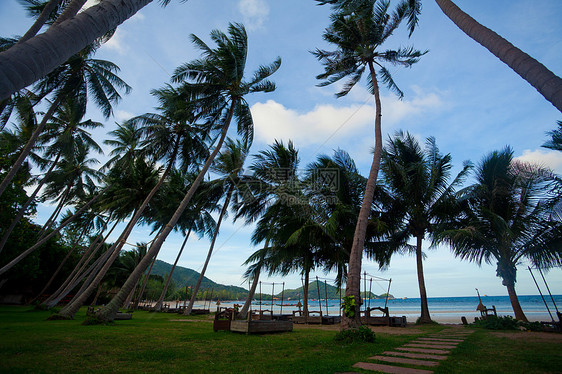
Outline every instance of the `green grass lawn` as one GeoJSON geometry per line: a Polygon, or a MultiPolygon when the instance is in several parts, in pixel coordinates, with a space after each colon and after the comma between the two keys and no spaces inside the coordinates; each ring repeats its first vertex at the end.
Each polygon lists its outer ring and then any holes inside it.
{"type": "MultiPolygon", "coordinates": [[[[352,365],[373,355],[400,346],[421,335],[436,332],[444,327],[438,325],[408,328],[400,335],[377,333],[376,343],[370,344],[341,345],[334,342],[335,331],[299,328],[290,333],[266,335],[245,335],[226,332],[213,332],[208,317],[187,317],[163,313],[135,312],[132,321],[118,321],[112,326],[81,326],[85,316],[84,308],[73,321],[45,321],[51,312],[21,307],[0,307],[0,372],[29,373],[111,372],[126,373],[160,372],[205,373],[332,373],[342,371],[352,371],[352,365]]],[[[453,352],[450,358],[437,368],[436,373],[536,373],[559,372],[562,368],[560,339],[557,343],[531,342],[525,340],[494,336],[489,331],[479,330],[453,352]]]]}

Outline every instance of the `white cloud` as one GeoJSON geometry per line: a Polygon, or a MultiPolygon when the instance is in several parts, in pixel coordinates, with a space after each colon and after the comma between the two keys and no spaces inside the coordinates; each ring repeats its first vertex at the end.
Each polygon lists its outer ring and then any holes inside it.
{"type": "Polygon", "coordinates": [[[133,114],[130,113],[126,111],[120,110],[116,110],[115,113],[115,119],[119,122],[123,122],[133,117],[133,114]]]}
{"type": "Polygon", "coordinates": [[[523,155],[516,157],[516,159],[521,161],[534,163],[543,166],[547,167],[558,173],[562,173],[562,152],[558,151],[550,150],[549,151],[540,149],[534,150],[527,150],[529,149],[523,151],[523,155]]]}
{"type": "MultiPolygon", "coordinates": [[[[274,140],[292,140],[300,146],[315,144],[321,145],[328,141],[339,141],[349,138],[360,136],[371,127],[375,116],[375,111],[371,96],[361,96],[364,101],[343,107],[337,107],[330,105],[318,105],[310,112],[300,113],[272,100],[262,103],[255,103],[251,109],[255,124],[255,138],[266,143],[270,143],[274,140]]],[[[409,116],[440,106],[442,102],[435,93],[425,94],[418,90],[416,95],[413,99],[400,101],[393,97],[382,97],[383,115],[383,122],[386,133],[393,126],[409,116]]]]}
{"type": "Polygon", "coordinates": [[[114,35],[107,41],[102,45],[107,48],[115,51],[120,54],[122,54],[126,53],[127,48],[125,44],[123,42],[124,36],[126,35],[126,31],[124,31],[120,28],[119,28],[115,31],[114,35]]]}
{"type": "Polygon", "coordinates": [[[238,4],[238,8],[240,12],[244,18],[244,23],[248,30],[256,30],[262,28],[264,23],[267,19],[269,14],[269,8],[264,0],[240,0],[238,4]]]}

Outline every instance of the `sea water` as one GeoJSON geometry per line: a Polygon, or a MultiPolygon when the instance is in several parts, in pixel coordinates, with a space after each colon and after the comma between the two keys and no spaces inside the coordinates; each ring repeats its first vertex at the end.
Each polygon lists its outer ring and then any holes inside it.
{"type": "MultiPolygon", "coordinates": [[[[443,323],[461,323],[461,317],[465,316],[470,323],[481,314],[476,309],[479,303],[478,297],[470,297],[434,297],[428,298],[428,305],[431,317],[435,321],[443,323]]],[[[381,307],[388,306],[390,316],[406,316],[409,322],[415,322],[420,315],[420,298],[405,298],[403,299],[371,299],[363,300],[362,311],[366,307],[381,307]]],[[[518,299],[525,314],[530,321],[552,321],[541,295],[521,295],[518,299]]],[[[299,309],[297,305],[298,300],[285,300],[282,305],[281,300],[268,301],[262,300],[261,305],[258,299],[252,303],[252,310],[273,310],[273,314],[289,314],[299,309]]],[[[481,296],[482,303],[488,308],[495,306],[498,316],[515,316],[508,296],[481,296]]],[[[322,311],[323,315],[340,315],[340,301],[336,299],[309,299],[309,311],[322,311]]],[[[545,300],[555,321],[558,321],[556,314],[556,309],[550,296],[546,295],[545,300]]],[[[553,298],[558,310],[562,311],[562,295],[554,295],[553,298]]],[[[243,304],[243,302],[235,301],[224,301],[219,305],[223,307],[230,307],[236,304],[243,304]]],[[[381,315],[379,311],[372,311],[371,316],[381,315]]],[[[216,308],[216,302],[212,302],[211,311],[216,308]]]]}

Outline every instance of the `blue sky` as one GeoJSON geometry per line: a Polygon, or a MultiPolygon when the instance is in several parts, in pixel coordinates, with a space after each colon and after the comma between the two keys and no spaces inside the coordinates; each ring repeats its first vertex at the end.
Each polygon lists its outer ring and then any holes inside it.
{"type": "MultiPolygon", "coordinates": [[[[121,77],[134,88],[115,108],[115,116],[106,122],[92,105],[87,115],[106,124],[105,128],[94,133],[100,144],[115,124],[133,116],[152,111],[156,103],[148,91],[165,85],[176,66],[200,56],[188,40],[191,32],[208,42],[211,29],[226,30],[229,22],[240,22],[246,25],[249,37],[248,73],[280,56],[283,61],[281,69],[272,77],[278,88],[274,93],[248,96],[255,122],[255,139],[251,153],[264,149],[275,139],[286,141],[291,139],[299,149],[303,168],[319,154],[331,154],[334,149],[341,148],[349,152],[365,176],[370,168],[373,133],[374,104],[362,81],[346,98],[335,99],[338,86],[317,87],[316,75],[322,72],[322,67],[309,52],[317,48],[331,49],[320,37],[328,22],[329,8],[316,6],[313,0],[190,0],[185,3],[174,0],[163,9],[155,2],[121,25],[112,40],[100,49],[95,57],[112,61],[121,67],[121,77]]],[[[397,33],[387,47],[412,46],[430,52],[410,69],[391,68],[395,81],[406,94],[402,102],[383,88],[383,134],[385,139],[399,129],[411,132],[421,140],[434,135],[441,151],[451,155],[457,172],[465,159],[477,163],[487,153],[510,144],[518,158],[541,163],[562,174],[562,153],[540,148],[546,139],[545,132],[553,129],[562,115],[533,88],[486,50],[463,33],[444,15],[434,2],[426,0],[418,29],[410,40],[404,31],[397,33]]],[[[456,0],[457,5],[474,17],[544,64],[556,74],[562,76],[562,39],[559,34],[562,4],[559,0],[456,0]]],[[[426,250],[425,275],[428,296],[474,296],[474,287],[489,295],[508,295],[495,273],[495,264],[479,266],[455,259],[445,247],[426,250]]],[[[223,227],[206,276],[220,283],[242,285],[242,264],[255,249],[248,241],[253,227],[227,221],[223,227]]],[[[418,297],[415,257],[395,256],[388,270],[380,272],[376,264],[365,259],[364,267],[367,273],[393,279],[391,293],[400,297],[418,297]]],[[[24,33],[31,23],[16,0],[1,0],[0,5],[0,35],[9,36],[24,33]]],[[[191,239],[179,264],[200,271],[209,243],[207,239],[191,239]]],[[[524,262],[518,268],[518,294],[536,294],[536,289],[524,262]]],[[[159,258],[172,263],[183,238],[172,234],[163,246],[159,258]]],[[[549,271],[547,278],[554,293],[562,294],[562,268],[549,271]]],[[[149,228],[141,227],[134,231],[128,242],[149,241],[149,228]]],[[[269,281],[285,281],[289,288],[300,287],[300,275],[285,278],[273,277],[269,281]]],[[[36,221],[43,221],[51,208],[42,204],[36,221]]],[[[385,285],[381,284],[374,292],[383,293],[385,285]]]]}

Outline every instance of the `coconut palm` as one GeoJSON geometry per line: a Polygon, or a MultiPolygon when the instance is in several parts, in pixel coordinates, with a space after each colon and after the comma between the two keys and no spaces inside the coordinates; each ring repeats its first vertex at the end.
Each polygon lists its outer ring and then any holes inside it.
{"type": "MultiPolygon", "coordinates": [[[[15,92],[27,86],[44,77],[71,57],[116,27],[152,1],[153,0],[104,0],[103,3],[87,9],[59,25],[50,27],[47,31],[9,49],[0,54],[0,101],[5,99],[15,92]],[[43,63],[41,64],[35,63],[39,57],[43,63]]],[[[165,6],[170,0],[160,0],[165,6]]]]}
{"type": "Polygon", "coordinates": [[[417,140],[408,133],[399,132],[393,138],[389,139],[388,144],[383,153],[381,168],[384,174],[385,185],[392,200],[393,210],[402,218],[391,234],[391,242],[396,243],[396,249],[409,249],[408,240],[414,237],[416,241],[415,250],[418,280],[421,304],[421,310],[420,323],[430,323],[431,319],[428,307],[423,268],[423,258],[422,247],[423,239],[434,232],[436,226],[450,220],[455,211],[457,204],[454,189],[462,183],[470,168],[470,164],[466,163],[460,173],[449,183],[451,164],[451,155],[440,155],[434,138],[428,138],[426,148],[422,149],[417,140]]]}
{"type": "Polygon", "coordinates": [[[558,128],[547,133],[551,138],[544,145],[543,143],[543,147],[555,150],[562,151],[562,121],[557,121],[557,124],[558,128]]]}
{"type": "MultiPolygon", "coordinates": [[[[556,75],[541,63],[518,48],[492,30],[484,26],[463,11],[452,0],[435,0],[436,4],[451,21],[468,36],[483,46],[523,78],[560,111],[562,112],[562,79],[556,75]]],[[[351,12],[358,7],[364,6],[365,0],[315,0],[322,4],[331,4],[338,9],[346,9],[351,12]]],[[[417,23],[423,0],[408,0],[409,9],[409,19],[410,33],[417,23]]]]}
{"type": "MultiPolygon", "coordinates": [[[[249,168],[253,173],[253,177],[239,185],[240,197],[233,205],[236,212],[235,220],[243,217],[248,224],[261,219],[268,210],[280,203],[284,192],[295,183],[299,161],[298,151],[291,141],[286,145],[276,140],[269,148],[253,156],[254,161],[249,168]]],[[[253,280],[248,297],[243,307],[239,313],[240,318],[245,318],[249,310],[258,283],[261,270],[264,265],[264,259],[269,250],[269,242],[268,235],[264,234],[253,237],[252,242],[255,246],[265,240],[265,246],[249,257],[243,265],[250,265],[244,276],[253,280]]]]}
{"type": "MultiPolygon", "coordinates": [[[[384,63],[409,67],[416,63],[424,53],[410,47],[384,51],[380,49],[407,16],[410,8],[407,1],[400,2],[392,14],[388,14],[390,1],[364,0],[362,5],[350,13],[345,9],[336,11],[331,17],[331,23],[322,36],[326,41],[335,45],[336,51],[315,50],[314,54],[324,65],[325,71],[316,78],[324,80],[320,85],[325,86],[348,78],[340,92],[335,95],[338,97],[345,96],[360,80],[366,69],[368,70],[368,85],[374,97],[376,110],[375,121],[375,146],[373,159],[360,212],[357,221],[353,247],[350,256],[346,296],[355,298],[357,305],[360,305],[360,282],[363,247],[376,184],[382,150],[382,137],[381,122],[382,112],[379,91],[379,79],[401,98],[403,94],[393,80],[389,71],[385,68],[384,63]]],[[[353,320],[344,315],[341,326],[345,328],[360,326],[359,314],[355,312],[353,320]]]]}
{"type": "Polygon", "coordinates": [[[535,266],[546,268],[562,264],[562,222],[554,209],[560,202],[560,181],[556,179],[550,170],[535,165],[514,160],[511,148],[507,147],[500,151],[495,151],[485,156],[476,169],[476,183],[464,190],[464,216],[451,227],[438,232],[436,242],[450,244],[454,254],[462,259],[474,262],[480,265],[483,261],[489,264],[497,263],[496,275],[502,279],[502,283],[507,289],[516,319],[526,321],[527,319],[519,303],[515,289],[517,265],[525,259],[535,266]]]}
{"type": "Polygon", "coordinates": [[[16,161],[13,165],[0,184],[0,196],[11,180],[25,159],[47,123],[55,113],[61,103],[72,98],[75,104],[79,106],[79,113],[85,114],[88,98],[93,99],[96,105],[101,109],[104,116],[108,118],[112,112],[112,104],[117,103],[121,98],[118,89],[124,89],[127,94],[132,89],[120,78],[115,74],[120,70],[116,65],[108,61],[93,59],[92,56],[100,45],[90,45],[78,53],[72,56],[62,65],[58,67],[46,77],[37,83],[35,88],[39,93],[40,98],[52,92],[53,101],[16,161]]]}
{"type": "Polygon", "coordinates": [[[200,272],[200,275],[195,285],[192,289],[192,295],[189,303],[183,314],[190,315],[193,307],[194,302],[209,263],[219,232],[222,221],[227,213],[232,198],[243,178],[244,164],[249,151],[249,147],[247,143],[238,140],[226,139],[224,149],[218,154],[214,164],[211,166],[211,170],[221,176],[212,182],[221,189],[224,199],[219,215],[205,262],[200,272]]]}
{"type": "Polygon", "coordinates": [[[192,35],[193,43],[203,51],[203,57],[190,63],[185,64],[176,69],[173,80],[181,84],[181,89],[189,102],[193,102],[201,115],[210,118],[213,124],[218,124],[220,135],[214,149],[202,167],[197,177],[165,228],[152,245],[147,255],[131,275],[119,292],[96,316],[101,320],[113,320],[117,310],[156,254],[188,205],[223,144],[231,122],[234,117],[238,125],[238,131],[246,139],[253,139],[253,122],[249,107],[243,96],[255,92],[272,92],[276,86],[268,79],[280,66],[280,58],[268,66],[260,66],[250,81],[245,81],[244,76],[247,54],[247,34],[242,24],[231,24],[228,29],[229,36],[217,30],[211,32],[211,38],[217,45],[217,49],[212,49],[196,36],[192,35]]]}

